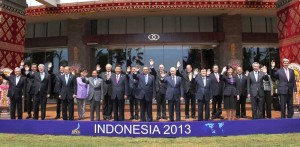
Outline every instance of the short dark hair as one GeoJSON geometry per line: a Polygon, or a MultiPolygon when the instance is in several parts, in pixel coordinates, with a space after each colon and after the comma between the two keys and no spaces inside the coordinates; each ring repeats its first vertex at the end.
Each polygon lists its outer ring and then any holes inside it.
{"type": "Polygon", "coordinates": [[[122,66],[120,65],[116,65],[115,69],[116,68],[118,67],[122,69],[122,66]]]}
{"type": "Polygon", "coordinates": [[[81,68],[80,71],[80,73],[88,70],[85,68],[81,68]]]}
{"type": "Polygon", "coordinates": [[[36,63],[32,63],[31,66],[35,65],[36,66],[38,65],[36,63]]]}

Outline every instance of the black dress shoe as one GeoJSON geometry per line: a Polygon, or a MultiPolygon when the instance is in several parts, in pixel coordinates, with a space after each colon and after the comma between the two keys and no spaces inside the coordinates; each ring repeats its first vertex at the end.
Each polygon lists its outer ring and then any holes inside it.
{"type": "Polygon", "coordinates": [[[162,119],[167,119],[166,116],[162,116],[162,119]]]}
{"type": "Polygon", "coordinates": [[[157,118],[156,116],[156,120],[162,119],[161,118],[159,115],[157,118]]]}
{"type": "Polygon", "coordinates": [[[135,115],[135,120],[138,120],[139,118],[139,116],[137,115],[135,115]]]}
{"type": "Polygon", "coordinates": [[[192,118],[195,119],[196,118],[195,115],[192,115],[192,118]]]}
{"type": "Polygon", "coordinates": [[[129,119],[132,120],[134,119],[134,116],[132,114],[129,119]]]}
{"type": "Polygon", "coordinates": [[[242,115],[241,118],[246,118],[246,115],[242,115]]]}
{"type": "Polygon", "coordinates": [[[217,117],[216,116],[212,116],[212,119],[216,119],[217,117]]]}
{"type": "Polygon", "coordinates": [[[240,115],[236,115],[236,118],[240,118],[240,115]]]}
{"type": "Polygon", "coordinates": [[[216,118],[223,119],[225,118],[223,116],[219,116],[216,118]]]}
{"type": "Polygon", "coordinates": [[[189,118],[188,114],[186,117],[185,115],[185,119],[189,119],[189,118]]]}
{"type": "Polygon", "coordinates": [[[29,115],[25,118],[28,119],[29,119],[33,116],[29,115]]]}
{"type": "Polygon", "coordinates": [[[53,119],[60,119],[60,116],[57,116],[53,119]]]}

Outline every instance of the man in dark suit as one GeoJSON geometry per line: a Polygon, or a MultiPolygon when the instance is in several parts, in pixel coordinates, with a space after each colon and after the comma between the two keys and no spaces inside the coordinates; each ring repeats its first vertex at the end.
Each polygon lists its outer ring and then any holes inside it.
{"type": "Polygon", "coordinates": [[[255,119],[262,119],[263,117],[262,113],[264,101],[264,91],[263,80],[268,81],[269,79],[268,75],[266,73],[259,71],[259,63],[255,62],[252,64],[253,70],[253,71],[249,73],[247,83],[247,88],[248,98],[251,98],[252,114],[252,118],[255,119]]]}
{"type": "Polygon", "coordinates": [[[134,119],[137,120],[139,119],[139,115],[138,112],[139,114],[138,101],[140,100],[136,99],[135,95],[137,87],[137,82],[136,84],[134,77],[133,79],[133,74],[137,74],[138,72],[138,68],[137,66],[133,66],[132,68],[131,66],[131,70],[129,66],[127,69],[127,78],[129,82],[129,86],[128,88],[129,92],[128,92],[130,108],[130,120],[134,119]]]}
{"type": "Polygon", "coordinates": [[[176,69],[175,67],[171,67],[170,70],[171,75],[161,79],[162,82],[166,83],[167,87],[166,94],[166,98],[168,101],[168,105],[170,121],[174,121],[174,108],[175,106],[176,114],[176,121],[180,121],[180,100],[183,100],[184,95],[183,82],[181,77],[177,76],[176,75],[176,69]]]}
{"type": "Polygon", "coordinates": [[[191,101],[191,114],[192,118],[195,118],[195,101],[194,96],[195,90],[195,86],[192,81],[193,75],[192,70],[193,70],[191,65],[188,64],[186,67],[186,70],[179,72],[180,62],[178,62],[177,65],[177,75],[181,77],[182,77],[184,83],[185,103],[185,119],[189,119],[189,105],[191,101]]]}
{"type": "MultiPolygon", "coordinates": [[[[34,79],[28,78],[26,78],[25,89],[25,103],[27,114],[27,115],[26,119],[30,119],[32,116],[31,111],[34,110],[34,105],[33,101],[34,95],[34,90],[35,88],[33,84],[34,79]]],[[[22,61],[20,66],[22,75],[26,77],[26,75],[25,71],[28,70],[29,70],[29,66],[24,64],[24,61],[22,61]]],[[[32,63],[30,69],[31,67],[31,71],[27,74],[33,75],[36,71],[37,73],[37,65],[36,63],[32,63]]]]}
{"type": "Polygon", "coordinates": [[[207,77],[207,73],[206,69],[201,69],[201,75],[198,75],[198,71],[197,68],[194,72],[194,78],[196,78],[192,81],[195,83],[196,87],[195,99],[199,100],[198,101],[198,121],[203,121],[203,108],[205,104],[205,120],[207,121],[209,120],[210,112],[210,101],[212,98],[213,94],[213,90],[212,81],[211,79],[207,77]]]}
{"type": "Polygon", "coordinates": [[[104,95],[104,97],[102,101],[102,107],[103,119],[106,120],[110,120],[112,117],[112,101],[111,97],[112,89],[111,81],[110,80],[112,73],[111,68],[112,70],[112,66],[111,64],[107,64],[106,67],[106,71],[101,73],[100,72],[100,65],[97,65],[96,70],[97,70],[99,75],[97,76],[100,78],[104,81],[103,89],[104,95]]]}
{"type": "Polygon", "coordinates": [[[113,103],[114,121],[124,121],[124,111],[125,99],[127,99],[128,93],[128,83],[127,79],[125,75],[121,73],[121,69],[122,70],[120,65],[117,65],[115,69],[115,74],[112,74],[111,78],[110,78],[112,86],[112,92],[111,96],[113,103]]]}
{"type": "Polygon", "coordinates": [[[64,70],[65,66],[61,65],[58,73],[53,73],[52,69],[51,67],[49,71],[48,71],[51,76],[51,82],[52,80],[51,85],[52,85],[51,87],[53,88],[52,93],[53,98],[56,100],[56,117],[53,119],[59,119],[61,115],[61,99],[59,97],[59,77],[62,75],[64,75],[64,70]]]}
{"type": "Polygon", "coordinates": [[[22,119],[22,99],[24,99],[25,91],[25,86],[26,78],[22,76],[21,75],[21,71],[19,67],[18,67],[14,69],[14,71],[15,75],[10,76],[6,76],[3,72],[3,68],[0,69],[0,73],[3,78],[9,82],[9,87],[7,97],[11,98],[10,99],[10,115],[11,119],[16,119],[15,112],[17,108],[18,119],[22,119]]]}
{"type": "Polygon", "coordinates": [[[276,71],[274,68],[275,67],[275,63],[273,60],[271,63],[272,68],[271,69],[271,77],[273,77],[279,80],[278,89],[278,93],[280,98],[281,110],[281,118],[286,118],[286,107],[288,112],[287,118],[292,118],[294,113],[293,106],[293,95],[296,94],[297,90],[296,85],[296,80],[294,72],[292,69],[288,68],[289,64],[289,60],[287,59],[283,59],[282,62],[283,67],[280,69],[276,71]]]}
{"type": "Polygon", "coordinates": [[[59,87],[58,85],[59,91],[59,97],[62,101],[62,108],[63,120],[74,120],[74,98],[76,98],[77,88],[77,81],[75,75],[72,75],[70,72],[70,67],[66,66],[64,69],[64,75],[59,76],[59,87]],[[68,108],[69,115],[67,114],[67,110],[68,108]]]}
{"type": "MultiPolygon", "coordinates": [[[[220,74],[219,71],[218,65],[214,65],[212,69],[213,73],[209,73],[209,78],[211,79],[212,85],[211,85],[213,90],[212,107],[212,119],[214,119],[218,118],[223,119],[222,114],[222,106],[223,92],[223,88],[222,75],[224,74],[220,74]]],[[[223,73],[226,71],[222,71],[223,73]]]]}
{"type": "Polygon", "coordinates": [[[248,78],[247,76],[243,74],[243,70],[242,67],[238,66],[237,69],[237,75],[238,81],[237,79],[238,85],[241,85],[237,88],[239,88],[239,94],[238,94],[240,98],[239,99],[238,101],[237,99],[236,116],[238,118],[246,118],[246,106],[247,90],[247,78],[248,78]]]}
{"type": "Polygon", "coordinates": [[[146,121],[150,122],[153,120],[152,115],[152,98],[153,100],[156,96],[156,93],[155,80],[154,76],[150,75],[149,72],[149,68],[147,67],[143,67],[143,73],[141,74],[136,74],[135,73],[134,78],[138,84],[138,87],[136,93],[136,98],[140,100],[140,113],[141,121],[146,121]],[[148,116],[147,120],[145,116],[145,111],[147,108],[147,118],[148,116]]]}
{"type": "Polygon", "coordinates": [[[35,88],[34,91],[34,115],[33,119],[37,120],[39,116],[39,107],[41,104],[41,119],[44,120],[46,115],[46,110],[47,98],[51,97],[50,96],[51,90],[51,78],[49,74],[45,72],[44,64],[39,64],[38,67],[38,71],[40,72],[35,72],[34,74],[30,74],[29,71],[26,71],[27,74],[26,75],[28,78],[33,79],[33,84],[35,88]]]}

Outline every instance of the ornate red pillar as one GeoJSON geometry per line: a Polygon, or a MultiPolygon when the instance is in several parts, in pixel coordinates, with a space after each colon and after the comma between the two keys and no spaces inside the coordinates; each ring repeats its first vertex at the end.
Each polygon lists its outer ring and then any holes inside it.
{"type": "Polygon", "coordinates": [[[18,1],[14,0],[1,0],[0,3],[0,60],[1,66],[8,67],[12,68],[12,69],[19,65],[20,61],[23,60],[24,49],[25,37],[25,28],[26,24],[25,17],[25,9],[27,5],[25,0],[18,1]]]}
{"type": "Polygon", "coordinates": [[[278,30],[279,44],[280,54],[280,58],[288,58],[292,63],[296,63],[300,64],[300,0],[278,0],[277,5],[278,30]]]}

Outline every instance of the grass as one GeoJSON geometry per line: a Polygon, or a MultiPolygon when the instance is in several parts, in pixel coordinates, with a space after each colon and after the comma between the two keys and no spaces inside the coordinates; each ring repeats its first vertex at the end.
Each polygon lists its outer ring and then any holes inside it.
{"type": "Polygon", "coordinates": [[[9,146],[13,147],[24,146],[31,146],[29,147],[38,146],[53,146],[60,147],[65,146],[69,147],[70,146],[74,147],[76,146],[80,147],[89,146],[89,147],[96,146],[111,146],[126,147],[130,147],[139,146],[137,147],[148,146],[158,147],[162,146],[183,147],[187,146],[191,147],[200,146],[236,146],[240,147],[247,146],[298,146],[300,145],[300,133],[293,134],[288,134],[266,135],[262,134],[262,135],[233,136],[225,137],[205,137],[177,138],[131,138],[109,137],[68,136],[35,135],[5,134],[0,134],[0,146],[3,147],[9,146]]]}

